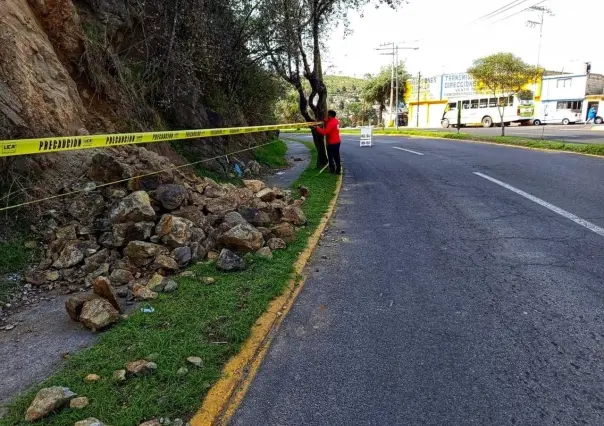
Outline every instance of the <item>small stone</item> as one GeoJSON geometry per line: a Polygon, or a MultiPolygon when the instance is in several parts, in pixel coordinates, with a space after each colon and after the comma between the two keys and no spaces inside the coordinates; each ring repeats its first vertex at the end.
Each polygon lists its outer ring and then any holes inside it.
{"type": "Polygon", "coordinates": [[[268,247],[261,247],[256,253],[258,256],[269,260],[273,258],[273,255],[271,249],[268,247]]]}
{"type": "Polygon", "coordinates": [[[299,186],[298,188],[300,196],[306,198],[308,198],[310,194],[308,188],[304,186],[299,186]]]}
{"type": "Polygon", "coordinates": [[[171,280],[166,280],[164,284],[164,289],[163,291],[167,293],[175,291],[178,287],[178,285],[175,281],[171,280]]]}
{"type": "Polygon", "coordinates": [[[44,277],[46,281],[53,282],[57,281],[60,277],[60,275],[59,271],[53,270],[49,270],[44,272],[44,277]]]}
{"type": "Polygon", "coordinates": [[[277,237],[282,239],[287,243],[293,243],[296,239],[296,234],[294,226],[290,223],[284,222],[271,228],[272,233],[277,237]]]}
{"type": "Polygon", "coordinates": [[[150,300],[155,299],[158,297],[158,293],[151,290],[144,286],[140,284],[135,284],[133,288],[133,293],[134,297],[138,300],[150,300]]]}
{"type": "Polygon", "coordinates": [[[87,382],[93,382],[98,381],[102,378],[99,375],[95,374],[89,374],[83,379],[87,382]]]}
{"type": "Polygon", "coordinates": [[[153,276],[148,282],[146,286],[149,290],[156,292],[160,292],[164,290],[164,278],[162,275],[158,274],[154,274],[153,276]]]}
{"type": "Polygon", "coordinates": [[[139,375],[151,372],[157,369],[157,364],[156,364],[145,359],[141,359],[136,361],[130,362],[126,364],[126,371],[130,374],[135,375],[139,375]]]}
{"type": "Polygon", "coordinates": [[[188,369],[186,367],[182,367],[178,369],[176,374],[180,376],[183,376],[187,374],[188,373],[188,369]]]}
{"type": "Polygon", "coordinates": [[[141,426],[162,426],[158,419],[151,419],[153,420],[146,421],[138,425],[141,426]]]}
{"type": "Polygon", "coordinates": [[[160,245],[141,241],[131,241],[124,250],[124,255],[128,257],[133,264],[138,267],[143,267],[149,265],[155,258],[158,254],[167,254],[168,250],[164,247],[160,245]]]}
{"type": "Polygon", "coordinates": [[[28,249],[35,249],[37,246],[37,242],[33,240],[29,240],[24,243],[24,247],[28,249]]]}
{"type": "Polygon", "coordinates": [[[84,259],[85,255],[84,251],[81,250],[80,246],[79,241],[75,240],[67,243],[61,252],[57,260],[53,264],[52,266],[57,269],[66,269],[76,265],[84,259]]]}
{"type": "Polygon", "coordinates": [[[197,367],[201,367],[202,365],[202,359],[199,357],[195,356],[191,356],[187,358],[187,360],[188,362],[197,367]]]}
{"type": "Polygon", "coordinates": [[[262,234],[255,228],[251,225],[246,223],[237,225],[221,235],[218,240],[220,243],[229,248],[234,250],[246,252],[256,251],[261,248],[264,242],[262,234]]]}
{"type": "Polygon", "coordinates": [[[116,381],[121,382],[126,380],[126,370],[122,369],[121,370],[117,370],[113,372],[112,377],[114,381],[116,381]]]}
{"type": "Polygon", "coordinates": [[[74,424],[74,426],[105,426],[105,424],[96,418],[91,417],[84,420],[79,421],[74,424]]]}
{"type": "Polygon", "coordinates": [[[307,220],[301,208],[295,205],[291,205],[284,208],[282,211],[283,216],[282,219],[285,222],[289,222],[297,226],[302,226],[306,224],[307,220]]]}
{"type": "Polygon", "coordinates": [[[53,386],[39,390],[27,411],[25,417],[25,421],[33,422],[45,417],[53,411],[63,406],[71,399],[77,395],[66,387],[53,386]]]}
{"type": "Polygon", "coordinates": [[[131,271],[124,269],[114,269],[111,274],[109,278],[111,281],[117,284],[127,284],[134,280],[134,275],[131,271]]]}
{"type": "Polygon", "coordinates": [[[185,271],[181,273],[180,272],[179,276],[184,277],[189,277],[194,278],[196,276],[194,272],[192,271],[185,271]]]}
{"type": "Polygon", "coordinates": [[[220,254],[214,251],[209,251],[207,254],[208,261],[209,260],[217,260],[220,254]]]}
{"type": "Polygon", "coordinates": [[[87,397],[77,397],[70,400],[70,408],[75,409],[80,409],[84,408],[89,405],[89,401],[87,397]]]}
{"type": "Polygon", "coordinates": [[[210,285],[216,283],[216,279],[213,277],[205,276],[207,277],[202,277],[200,278],[200,282],[202,282],[204,284],[210,285]]]}
{"type": "Polygon", "coordinates": [[[283,239],[277,238],[272,238],[268,240],[267,245],[271,250],[276,250],[288,248],[286,243],[283,239]]]}
{"type": "Polygon", "coordinates": [[[241,271],[245,269],[246,265],[245,260],[237,255],[231,251],[227,249],[223,249],[221,252],[216,265],[219,270],[226,271],[241,271]]]}

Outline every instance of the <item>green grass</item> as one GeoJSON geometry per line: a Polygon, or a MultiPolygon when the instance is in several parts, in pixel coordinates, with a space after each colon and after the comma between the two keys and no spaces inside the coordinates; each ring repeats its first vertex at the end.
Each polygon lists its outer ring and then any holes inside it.
{"type": "Polygon", "coordinates": [[[180,285],[175,293],[164,295],[149,304],[156,309],[153,314],[144,314],[139,311],[101,335],[98,344],[71,356],[62,370],[16,399],[10,407],[8,416],[0,420],[0,425],[25,424],[23,416],[35,393],[42,387],[55,385],[66,386],[79,395],[90,398],[90,406],[78,411],[67,408],[44,419],[40,424],[63,426],[88,417],[94,417],[114,426],[131,426],[154,417],[188,417],[198,409],[207,391],[220,376],[223,367],[230,357],[237,353],[257,319],[266,309],[270,300],[282,293],[293,273],[293,264],[298,254],[305,246],[310,235],[314,232],[334,195],[337,180],[335,176],[325,173],[317,176],[317,170],[310,166],[293,186],[304,185],[312,192],[303,207],[309,222],[307,227],[299,231],[298,240],[283,251],[275,251],[273,261],[268,261],[250,255],[250,269],[237,273],[218,273],[212,263],[206,263],[189,268],[199,276],[214,276],[218,281],[212,285],[203,285],[193,278],[176,278],[180,285]],[[112,371],[123,368],[126,362],[146,357],[151,354],[156,354],[157,371],[150,375],[131,379],[122,383],[114,383],[111,379],[112,371]],[[188,366],[185,359],[190,356],[200,356],[203,360],[203,368],[188,366]],[[83,378],[90,373],[99,374],[102,378],[99,382],[85,383],[83,378]],[[176,371],[183,366],[190,368],[187,376],[177,376],[176,371]]]}
{"type": "MultiPolygon", "coordinates": [[[[457,140],[466,140],[480,142],[488,142],[498,144],[504,144],[537,149],[543,149],[565,151],[586,154],[604,156],[604,144],[585,144],[569,143],[562,141],[534,139],[514,136],[487,136],[464,133],[448,132],[442,132],[416,129],[390,129],[378,130],[374,129],[373,135],[392,135],[413,136],[430,137],[457,140]]],[[[283,133],[310,133],[307,129],[282,130],[283,133]]],[[[360,130],[354,129],[342,129],[340,134],[360,134],[360,130]]]]}
{"type": "Polygon", "coordinates": [[[287,147],[286,143],[281,140],[279,140],[274,143],[257,148],[254,152],[255,159],[260,163],[270,167],[284,167],[288,165],[287,161],[285,157],[287,151],[287,147]]]}

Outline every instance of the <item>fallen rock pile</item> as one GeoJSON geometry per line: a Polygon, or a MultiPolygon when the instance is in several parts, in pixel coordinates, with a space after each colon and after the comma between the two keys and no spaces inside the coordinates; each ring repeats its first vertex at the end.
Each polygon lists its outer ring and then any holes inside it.
{"type": "Polygon", "coordinates": [[[100,330],[119,320],[122,307],[118,299],[145,300],[157,297],[157,292],[175,291],[177,284],[166,277],[193,263],[206,259],[217,259],[217,268],[226,271],[244,270],[246,266],[242,254],[256,252],[270,259],[272,250],[283,249],[296,238],[296,228],[305,225],[307,221],[301,208],[304,197],[295,201],[290,191],[266,187],[262,181],[246,179],[244,187],[218,183],[213,180],[173,169],[168,159],[143,148],[135,147],[117,152],[103,151],[93,157],[86,176],[65,187],[65,191],[84,190],[75,197],[66,197],[52,206],[35,229],[42,239],[44,258],[39,264],[26,273],[26,281],[33,286],[73,293],[92,288],[93,294],[76,294],[66,302],[66,309],[70,317],[93,330],[100,330]],[[156,170],[164,170],[159,174],[137,177],[156,170]]]}

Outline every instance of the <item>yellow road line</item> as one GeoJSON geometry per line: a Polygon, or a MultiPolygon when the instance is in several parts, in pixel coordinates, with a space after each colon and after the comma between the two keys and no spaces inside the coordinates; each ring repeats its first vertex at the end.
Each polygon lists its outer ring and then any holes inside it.
{"type": "Polygon", "coordinates": [[[342,184],[342,174],[338,179],[334,196],[328,208],[319,225],[309,240],[306,248],[299,255],[294,265],[294,277],[290,279],[287,287],[283,294],[272,301],[264,314],[257,320],[250,336],[244,344],[240,352],[228,361],[222,372],[222,377],[209,391],[200,408],[191,421],[191,426],[203,426],[226,425],[242,401],[269,347],[275,332],[287,314],[304,285],[305,277],[298,278],[309,260],[335,210],[342,184]]]}

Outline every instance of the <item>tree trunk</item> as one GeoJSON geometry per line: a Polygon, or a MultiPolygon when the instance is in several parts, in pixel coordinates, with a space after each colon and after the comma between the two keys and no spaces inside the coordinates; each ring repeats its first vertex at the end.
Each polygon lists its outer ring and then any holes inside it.
{"type": "Polygon", "coordinates": [[[500,108],[501,124],[501,135],[502,137],[505,136],[505,129],[504,114],[505,106],[503,106],[500,108]]]}

